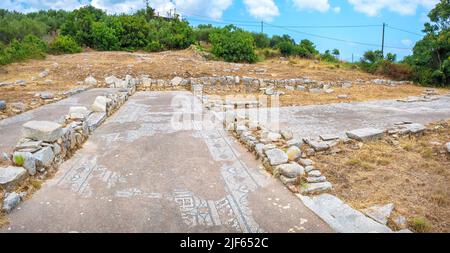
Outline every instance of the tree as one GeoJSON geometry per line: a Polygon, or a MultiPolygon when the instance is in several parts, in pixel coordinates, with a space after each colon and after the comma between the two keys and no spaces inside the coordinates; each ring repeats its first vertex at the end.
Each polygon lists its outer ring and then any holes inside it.
{"type": "Polygon", "coordinates": [[[331,53],[335,56],[335,58],[339,59],[340,53],[341,52],[337,49],[333,49],[331,53]]]}
{"type": "Polygon", "coordinates": [[[253,39],[254,37],[255,45],[258,48],[266,48],[270,46],[270,40],[267,34],[261,33],[252,33],[253,39]]]}
{"type": "Polygon", "coordinates": [[[101,10],[89,5],[89,6],[82,7],[71,12],[66,19],[66,22],[62,25],[61,32],[62,35],[69,35],[75,39],[80,45],[86,45],[84,46],[95,47],[92,38],[92,27],[94,22],[97,22],[104,18],[107,15],[101,10]]]}
{"type": "Polygon", "coordinates": [[[284,56],[290,56],[294,54],[296,50],[296,48],[295,46],[292,42],[288,41],[281,41],[277,46],[277,47],[280,51],[280,53],[284,56]]]}
{"type": "Polygon", "coordinates": [[[450,0],[442,0],[429,12],[428,16],[431,22],[424,25],[424,30],[425,34],[424,38],[416,43],[413,49],[413,54],[405,59],[404,61],[412,66],[415,81],[425,84],[432,84],[442,86],[446,86],[450,85],[450,4],[450,0]]]}
{"type": "Polygon", "coordinates": [[[316,49],[314,43],[307,39],[302,39],[296,49],[298,55],[302,57],[308,58],[312,58],[313,57],[319,53],[316,49]]]}
{"type": "Polygon", "coordinates": [[[254,41],[253,36],[249,33],[243,30],[232,25],[229,25],[217,30],[210,34],[210,39],[212,46],[212,53],[216,56],[222,58],[227,61],[234,62],[249,62],[251,63],[256,61],[256,55],[254,51],[254,41]]]}
{"type": "Polygon", "coordinates": [[[389,61],[390,62],[396,62],[397,56],[396,54],[391,53],[387,53],[386,58],[385,56],[385,60],[389,61]]]}

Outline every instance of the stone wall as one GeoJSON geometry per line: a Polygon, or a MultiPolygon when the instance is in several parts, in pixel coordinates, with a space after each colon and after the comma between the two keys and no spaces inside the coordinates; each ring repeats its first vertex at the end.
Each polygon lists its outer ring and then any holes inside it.
{"type": "Polygon", "coordinates": [[[94,130],[104,122],[106,118],[112,114],[123,105],[130,95],[134,93],[136,88],[133,84],[128,87],[121,89],[119,92],[105,96],[97,96],[90,109],[80,106],[69,107],[69,113],[65,116],[65,120],[62,124],[54,122],[34,120],[24,124],[22,129],[23,135],[15,147],[14,153],[10,155],[13,165],[5,168],[0,168],[0,188],[6,191],[5,198],[2,205],[2,210],[8,213],[23,199],[26,193],[18,193],[14,191],[27,177],[32,176],[44,179],[49,172],[57,170],[60,164],[71,156],[77,149],[81,148],[83,144],[94,130]]]}

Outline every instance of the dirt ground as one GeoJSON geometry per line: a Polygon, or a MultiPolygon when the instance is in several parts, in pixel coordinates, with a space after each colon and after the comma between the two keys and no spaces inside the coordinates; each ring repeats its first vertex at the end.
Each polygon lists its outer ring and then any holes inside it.
{"type": "MultiPolygon", "coordinates": [[[[355,144],[342,144],[335,149],[339,153],[332,155],[317,155],[315,159],[317,166],[333,185],[333,193],[355,208],[360,209],[375,205],[394,203],[395,207],[392,217],[402,215],[408,219],[408,228],[417,232],[450,232],[450,156],[446,151],[444,146],[450,139],[450,121],[444,121],[429,125],[425,134],[420,136],[408,136],[400,137],[397,141],[391,137],[365,144],[361,148],[355,144]]],[[[394,226],[392,220],[388,225],[394,226]]]]}
{"type": "MultiPolygon", "coordinates": [[[[176,76],[190,77],[236,75],[262,78],[281,79],[308,77],[316,80],[325,81],[352,80],[369,80],[381,77],[368,74],[357,70],[338,68],[334,65],[301,59],[272,59],[254,64],[240,64],[217,61],[207,60],[199,53],[192,49],[176,51],[169,51],[156,53],[128,52],[102,52],[90,51],[77,54],[60,55],[58,56],[50,55],[44,60],[30,60],[0,67],[0,82],[14,83],[18,80],[26,80],[26,86],[6,86],[0,87],[0,100],[4,100],[9,104],[15,102],[23,102],[26,106],[25,111],[55,100],[45,100],[35,97],[36,93],[46,91],[54,92],[56,96],[55,101],[64,98],[59,93],[78,87],[80,82],[90,75],[94,76],[98,81],[99,86],[104,85],[104,78],[112,74],[122,78],[127,74],[135,76],[147,74],[156,79],[170,79],[176,76]],[[45,69],[49,70],[49,76],[42,78],[37,76],[45,69]],[[52,80],[51,84],[47,84],[46,80],[52,80]],[[32,80],[33,76],[36,80],[32,80]]],[[[8,105],[8,110],[0,112],[0,118],[4,118],[15,114],[8,105]]]]}
{"type": "MultiPolygon", "coordinates": [[[[382,85],[369,85],[364,84],[360,85],[354,85],[349,88],[333,87],[334,92],[329,94],[325,93],[311,93],[307,91],[303,91],[278,89],[286,94],[280,96],[278,101],[280,106],[304,105],[338,103],[343,102],[355,102],[388,99],[400,99],[412,96],[421,96],[426,89],[425,87],[409,84],[400,85],[395,87],[382,85]],[[347,95],[346,99],[337,97],[343,94],[347,95]]],[[[228,96],[235,95],[244,96],[250,96],[257,97],[264,93],[246,93],[239,90],[234,91],[213,91],[215,92],[208,91],[204,93],[212,97],[217,96],[217,98],[225,99],[228,96]]],[[[450,93],[450,89],[440,88],[434,88],[438,94],[445,94],[450,93]]],[[[268,98],[268,107],[272,101],[268,98]]]]}

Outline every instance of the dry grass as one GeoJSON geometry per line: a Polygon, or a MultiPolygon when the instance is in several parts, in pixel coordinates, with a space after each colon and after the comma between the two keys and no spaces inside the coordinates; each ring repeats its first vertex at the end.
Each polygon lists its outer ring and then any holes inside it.
{"type": "MultiPolygon", "coordinates": [[[[321,81],[353,80],[355,79],[368,80],[381,77],[374,76],[357,70],[338,68],[334,68],[328,64],[303,59],[281,60],[269,60],[255,64],[237,64],[218,61],[206,61],[196,50],[186,49],[187,50],[160,52],[156,53],[128,52],[98,52],[92,51],[69,55],[49,56],[44,60],[31,60],[0,67],[0,82],[14,82],[18,80],[25,80],[28,84],[24,87],[0,87],[0,100],[4,100],[8,103],[15,102],[25,102],[28,110],[52,101],[44,101],[33,96],[40,91],[50,91],[55,93],[68,90],[76,87],[78,81],[82,81],[89,75],[93,75],[99,82],[100,86],[104,85],[104,78],[112,74],[122,78],[127,74],[135,76],[148,73],[152,78],[169,79],[176,76],[189,77],[194,77],[218,75],[226,76],[231,75],[247,76],[259,78],[286,79],[306,76],[321,81]],[[32,82],[32,77],[37,77],[44,69],[50,69],[49,76],[32,82]],[[44,80],[52,80],[53,84],[45,84],[44,80]],[[55,68],[53,63],[58,63],[59,67],[55,68]]],[[[15,114],[9,110],[5,113],[0,111],[0,116],[10,116],[15,114]]]]}
{"type": "MultiPolygon", "coordinates": [[[[409,96],[419,96],[424,92],[425,88],[420,86],[407,84],[394,87],[381,85],[355,85],[349,88],[333,88],[334,92],[330,94],[322,93],[318,94],[305,91],[298,91],[282,90],[286,93],[280,96],[279,105],[282,106],[305,105],[320,104],[325,104],[345,102],[357,102],[387,99],[398,99],[405,98],[409,96]],[[347,94],[349,98],[341,99],[336,96],[340,94],[347,94]]],[[[217,90],[213,92],[210,91],[204,92],[208,95],[217,95],[223,98],[229,95],[249,95],[257,98],[261,93],[246,93],[236,88],[236,91],[223,91],[217,90]]],[[[436,88],[436,91],[440,94],[445,94],[450,93],[450,88],[436,88]]],[[[267,99],[270,106],[271,99],[267,99]]]]}
{"type": "Polygon", "coordinates": [[[338,148],[342,151],[334,155],[320,155],[316,157],[317,165],[333,185],[335,194],[356,208],[361,209],[377,204],[395,203],[394,216],[402,215],[408,218],[409,228],[417,232],[450,232],[450,171],[450,155],[444,151],[444,144],[450,140],[450,121],[429,125],[430,129],[422,136],[401,137],[397,146],[387,137],[383,140],[376,141],[365,144],[359,149],[353,144],[342,144],[338,148]]]}

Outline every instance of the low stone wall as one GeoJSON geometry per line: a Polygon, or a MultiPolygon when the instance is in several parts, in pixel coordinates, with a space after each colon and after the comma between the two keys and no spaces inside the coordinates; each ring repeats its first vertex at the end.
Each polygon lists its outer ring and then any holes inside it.
{"type": "Polygon", "coordinates": [[[88,138],[89,134],[102,124],[106,118],[115,112],[136,90],[135,85],[122,90],[116,93],[105,96],[97,96],[90,109],[80,106],[70,107],[69,112],[65,117],[64,123],[60,123],[45,121],[30,121],[24,124],[22,130],[23,136],[16,146],[14,153],[10,155],[13,165],[5,168],[0,168],[0,187],[6,191],[5,198],[2,205],[2,210],[8,213],[19,203],[24,196],[24,193],[17,193],[13,191],[21,182],[29,176],[35,176],[39,178],[44,179],[47,173],[52,170],[56,170],[63,161],[69,158],[77,149],[81,148],[83,144],[88,138]]]}
{"type": "Polygon", "coordinates": [[[182,88],[190,90],[193,85],[202,85],[205,93],[213,93],[217,91],[226,91],[230,90],[235,91],[258,92],[263,89],[274,88],[281,88],[289,90],[299,90],[328,89],[331,87],[350,87],[354,85],[366,84],[395,86],[410,83],[405,81],[396,81],[381,79],[376,79],[369,81],[358,80],[354,81],[343,81],[327,82],[315,80],[305,77],[293,79],[262,79],[250,77],[230,76],[214,76],[191,78],[187,78],[175,77],[169,80],[163,79],[153,79],[148,75],[142,75],[136,79],[128,75],[123,80],[111,75],[104,80],[109,87],[122,88],[129,87],[130,83],[135,84],[139,90],[153,90],[176,89],[182,88]]]}
{"type": "Polygon", "coordinates": [[[319,169],[314,166],[314,162],[307,158],[308,154],[300,149],[306,144],[302,140],[294,139],[291,131],[275,131],[267,129],[257,122],[251,120],[247,117],[241,117],[233,110],[229,110],[225,112],[224,127],[229,131],[248,148],[248,150],[255,154],[256,158],[262,160],[264,168],[276,177],[293,192],[298,193],[299,189],[302,194],[314,194],[324,192],[331,190],[332,186],[321,173],[319,169]],[[295,186],[300,185],[300,189],[295,186]]]}

